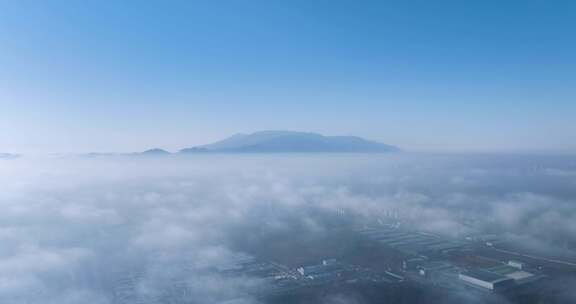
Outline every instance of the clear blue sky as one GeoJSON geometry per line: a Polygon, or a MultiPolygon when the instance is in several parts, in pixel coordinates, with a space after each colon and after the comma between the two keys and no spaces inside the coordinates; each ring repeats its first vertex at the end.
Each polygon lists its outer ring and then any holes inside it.
{"type": "Polygon", "coordinates": [[[117,0],[0,0],[0,152],[24,152],[135,151],[157,146],[172,150],[205,143],[236,133],[270,129],[313,131],[330,135],[355,134],[417,151],[498,151],[531,150],[576,151],[576,1],[538,0],[433,1],[291,0],[129,1],[117,0]]]}

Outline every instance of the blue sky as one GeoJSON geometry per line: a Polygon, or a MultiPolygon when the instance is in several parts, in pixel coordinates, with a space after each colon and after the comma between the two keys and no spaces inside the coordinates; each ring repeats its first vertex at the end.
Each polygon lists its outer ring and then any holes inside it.
{"type": "Polygon", "coordinates": [[[576,1],[362,1],[356,0],[160,1],[0,0],[0,151],[26,153],[141,150],[157,146],[172,150],[209,142],[235,133],[271,129],[313,131],[331,135],[358,135],[416,151],[576,151],[576,1]]]}

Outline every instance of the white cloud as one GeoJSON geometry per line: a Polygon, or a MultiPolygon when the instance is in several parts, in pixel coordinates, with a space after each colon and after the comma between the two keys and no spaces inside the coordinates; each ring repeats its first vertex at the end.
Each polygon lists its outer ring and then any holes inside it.
{"type": "MultiPolygon", "coordinates": [[[[233,261],[243,253],[235,245],[239,234],[254,239],[298,226],[308,231],[320,233],[325,230],[323,215],[342,212],[351,220],[361,221],[376,218],[390,212],[399,212],[415,221],[417,227],[451,235],[468,231],[459,223],[462,217],[481,214],[487,224],[500,226],[508,233],[529,237],[547,235],[573,235],[576,230],[576,212],[571,204],[576,195],[570,187],[572,174],[551,174],[549,170],[523,175],[526,165],[522,164],[502,168],[489,161],[416,158],[396,159],[349,157],[303,157],[263,156],[259,157],[205,156],[199,158],[149,159],[64,159],[36,160],[18,159],[2,163],[0,202],[0,303],[114,303],[114,289],[128,277],[133,277],[135,291],[143,297],[161,296],[170,282],[177,281],[188,287],[190,295],[207,303],[239,298],[249,301],[247,293],[258,281],[220,277],[205,269],[233,261]]],[[[331,301],[337,303],[340,298],[334,297],[331,301]]]]}

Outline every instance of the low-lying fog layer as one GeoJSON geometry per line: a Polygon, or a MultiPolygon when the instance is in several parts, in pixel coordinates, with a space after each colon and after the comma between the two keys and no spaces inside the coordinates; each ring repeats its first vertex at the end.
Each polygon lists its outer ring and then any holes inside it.
{"type": "Polygon", "coordinates": [[[419,228],[449,235],[472,233],[470,226],[460,224],[466,219],[476,222],[474,228],[500,232],[543,250],[565,251],[574,244],[576,232],[576,158],[531,156],[390,155],[196,155],[188,157],[81,159],[13,159],[0,161],[0,304],[40,303],[44,304],[113,303],[118,286],[133,285],[142,298],[152,298],[169,290],[174,282],[187,285],[189,303],[217,303],[228,299],[241,298],[247,303],[257,303],[248,296],[260,281],[224,277],[208,270],[212,267],[232,263],[259,250],[253,247],[248,253],[242,246],[243,241],[265,247],[271,235],[296,229],[301,233],[321,233],[327,229],[324,217],[338,212],[354,223],[369,222],[392,212],[408,219],[417,219],[419,228]]]}

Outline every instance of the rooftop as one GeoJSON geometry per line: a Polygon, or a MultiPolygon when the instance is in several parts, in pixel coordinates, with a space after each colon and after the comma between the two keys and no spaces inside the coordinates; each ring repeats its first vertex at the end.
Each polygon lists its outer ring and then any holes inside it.
{"type": "Polygon", "coordinates": [[[491,272],[484,270],[470,270],[466,272],[461,274],[461,275],[470,277],[483,281],[487,282],[494,283],[508,279],[507,277],[491,272]]]}

